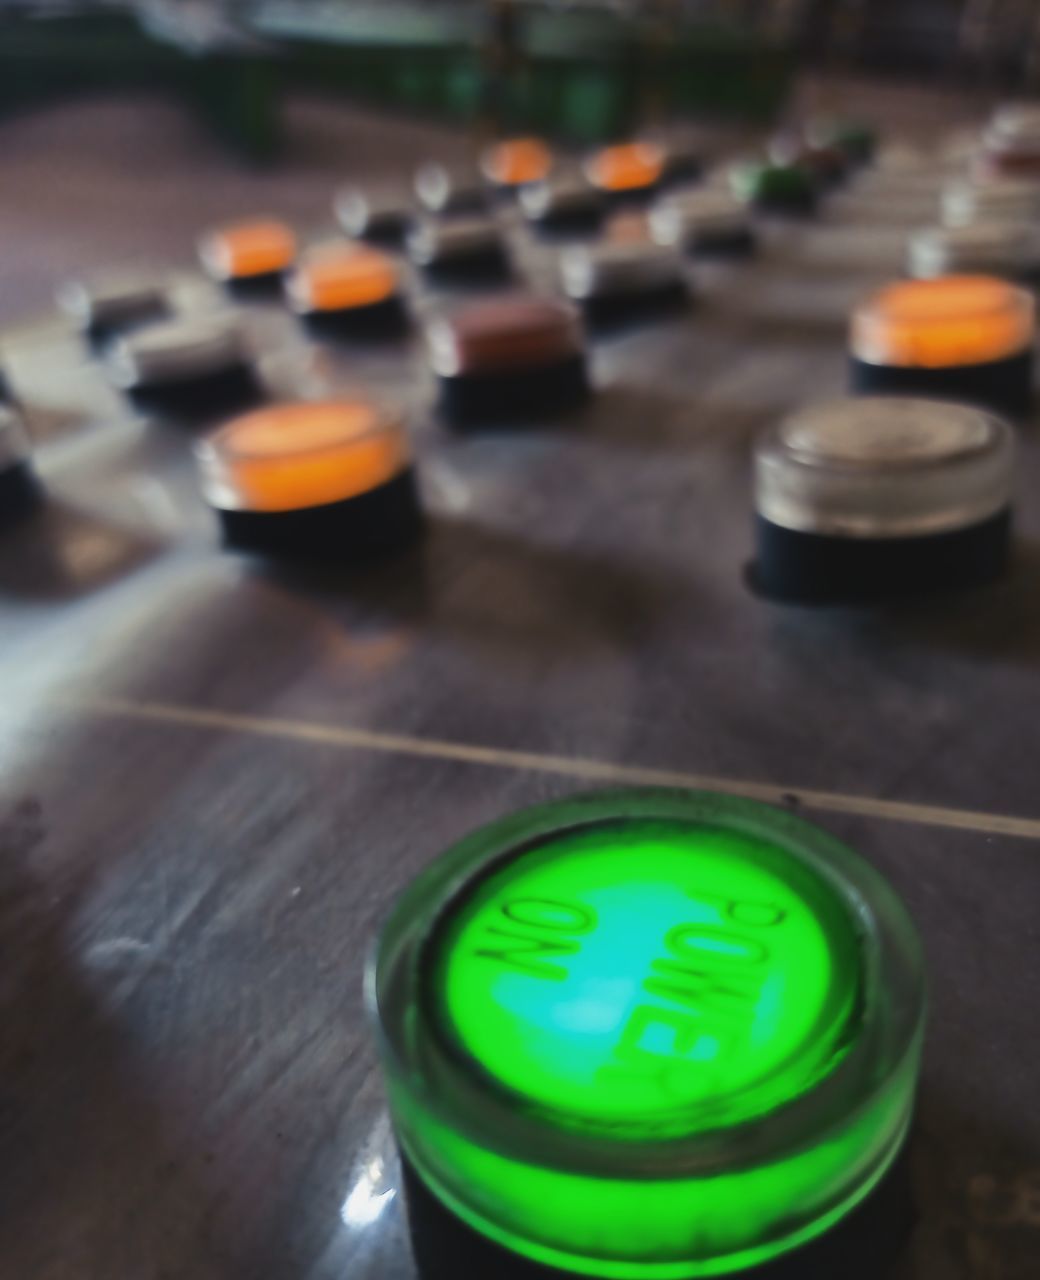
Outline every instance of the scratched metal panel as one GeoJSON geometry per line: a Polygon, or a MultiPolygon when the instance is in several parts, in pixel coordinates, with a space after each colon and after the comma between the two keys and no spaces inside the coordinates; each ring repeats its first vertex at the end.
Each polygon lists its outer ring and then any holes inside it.
{"type": "MultiPolygon", "coordinates": [[[[304,1277],[398,1280],[411,1276],[394,1189],[396,1174],[358,983],[365,946],[394,893],[449,839],[502,811],[561,793],[563,784],[514,771],[384,757],[207,730],[59,720],[27,730],[3,819],[0,926],[13,947],[3,977],[5,1036],[0,1061],[4,1156],[0,1248],[11,1275],[59,1277],[88,1275],[304,1277]]],[[[931,1031],[922,1087],[914,1176],[923,1220],[900,1280],[953,1276],[1026,1280],[1035,1274],[1038,1119],[1035,1105],[1034,1030],[1028,1022],[1036,982],[1035,845],[855,818],[827,822],[880,866],[904,894],[925,935],[932,978],[931,1031]]]]}

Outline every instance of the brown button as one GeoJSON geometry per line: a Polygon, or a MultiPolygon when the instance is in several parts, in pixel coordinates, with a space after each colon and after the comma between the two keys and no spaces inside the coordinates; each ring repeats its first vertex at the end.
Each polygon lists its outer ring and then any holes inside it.
{"type": "Polygon", "coordinates": [[[981,166],[985,172],[1003,175],[1019,175],[1034,176],[1040,173],[1040,146],[1033,144],[1026,146],[1005,146],[992,149],[983,154],[981,166]]]}
{"type": "Polygon", "coordinates": [[[581,325],[576,311],[569,305],[558,300],[520,295],[507,295],[471,303],[433,321],[428,333],[433,364],[437,372],[447,376],[546,364],[565,359],[579,351],[582,345],[581,325]]]}

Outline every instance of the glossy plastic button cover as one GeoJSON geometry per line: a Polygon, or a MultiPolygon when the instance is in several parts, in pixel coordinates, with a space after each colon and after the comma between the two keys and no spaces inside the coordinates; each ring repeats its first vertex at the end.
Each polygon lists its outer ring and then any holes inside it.
{"type": "Polygon", "coordinates": [[[809,406],[788,416],[757,445],[755,456],[755,507],[772,525],[829,536],[884,538],[920,536],[972,526],[1006,508],[1011,500],[1014,442],[1011,428],[1001,420],[977,408],[928,400],[884,396],[835,399],[809,406]]]}
{"type": "Polygon", "coordinates": [[[436,861],[402,898],[386,927],[368,980],[396,1130],[409,1162],[441,1204],[473,1228],[517,1255],[579,1274],[623,1280],[662,1280],[718,1274],[767,1261],[828,1229],[869,1192],[903,1146],[912,1104],[923,1019],[922,965],[914,931],[891,891],[867,865],[809,824],[752,802],[701,793],[605,792],[524,811],[473,834],[436,861]]]}

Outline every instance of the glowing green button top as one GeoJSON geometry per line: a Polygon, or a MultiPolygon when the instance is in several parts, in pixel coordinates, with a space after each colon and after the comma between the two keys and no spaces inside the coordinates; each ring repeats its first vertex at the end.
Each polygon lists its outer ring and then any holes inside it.
{"type": "Polygon", "coordinates": [[[434,985],[448,1034],[494,1082],[553,1113],[558,1123],[638,1138],[726,1125],[761,1114],[813,1084],[837,1062],[852,1038],[860,981],[859,944],[853,916],[826,883],[764,839],[720,828],[635,818],[551,839],[490,873],[457,905],[435,948],[434,985]]]}
{"type": "Polygon", "coordinates": [[[394,1125],[405,1158],[446,1210],[516,1256],[597,1280],[680,1280],[725,1274],[775,1259],[834,1226],[869,1193],[891,1166],[906,1138],[916,1084],[924,1017],[923,969],[916,933],[895,893],[867,863],[825,833],[790,814],[744,800],[707,793],[624,791],[581,796],[523,811],[473,833],[436,860],[403,895],[381,936],[367,979],[394,1125]]]}

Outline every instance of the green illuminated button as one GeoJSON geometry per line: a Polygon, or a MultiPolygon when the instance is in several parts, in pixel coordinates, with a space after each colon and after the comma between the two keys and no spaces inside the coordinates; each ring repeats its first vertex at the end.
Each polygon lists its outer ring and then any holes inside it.
{"type": "Polygon", "coordinates": [[[715,1127],[759,1115],[813,1084],[836,1064],[851,1040],[860,982],[859,943],[849,910],[825,883],[766,841],[723,829],[635,819],[548,840],[481,881],[455,909],[434,956],[434,981],[442,1023],[473,1064],[523,1100],[551,1110],[558,1123],[639,1135],[715,1127]]]}
{"type": "Polygon", "coordinates": [[[737,197],[751,203],[769,207],[788,207],[806,209],[813,207],[816,201],[816,189],[811,175],[804,169],[795,165],[759,163],[752,162],[735,166],[730,175],[731,187],[737,197]]]}
{"type": "Polygon", "coordinates": [[[824,832],[786,813],[741,799],[703,793],[633,791],[583,796],[521,812],[476,832],[436,860],[404,895],[384,929],[368,980],[396,1134],[409,1165],[444,1211],[519,1258],[600,1280],[686,1280],[738,1271],[777,1258],[838,1224],[881,1180],[904,1145],[916,1087],[924,1014],[923,974],[917,936],[897,897],[872,868],[824,832]]]}
{"type": "Polygon", "coordinates": [[[868,125],[853,120],[831,119],[823,118],[810,123],[808,130],[810,141],[815,145],[836,147],[847,153],[853,161],[862,162],[869,161],[873,155],[877,144],[877,135],[875,130],[868,125]]]}

